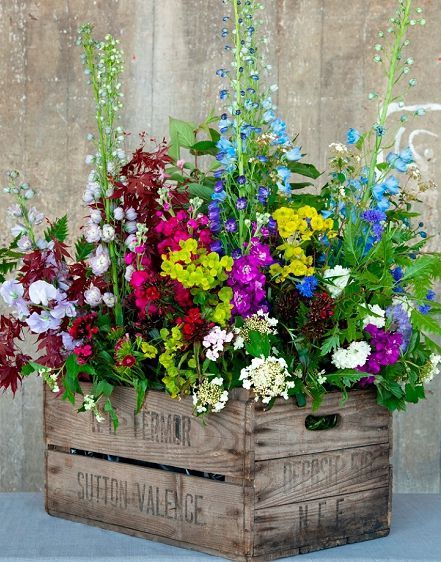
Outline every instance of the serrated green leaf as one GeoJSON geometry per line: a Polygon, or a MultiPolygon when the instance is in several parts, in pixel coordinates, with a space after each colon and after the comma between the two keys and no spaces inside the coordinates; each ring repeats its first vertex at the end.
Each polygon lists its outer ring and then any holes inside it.
{"type": "Polygon", "coordinates": [[[67,215],[65,215],[58,219],[52,224],[50,226],[44,233],[46,242],[48,242],[54,239],[58,241],[64,243],[68,236],[68,220],[67,215]]]}
{"type": "Polygon", "coordinates": [[[78,262],[86,260],[90,255],[95,248],[95,244],[87,242],[85,238],[81,237],[80,239],[75,242],[75,260],[78,262]]]}

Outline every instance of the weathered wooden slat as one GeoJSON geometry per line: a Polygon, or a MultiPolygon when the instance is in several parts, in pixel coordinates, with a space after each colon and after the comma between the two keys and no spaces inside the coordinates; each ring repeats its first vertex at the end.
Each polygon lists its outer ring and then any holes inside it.
{"type": "MultiPolygon", "coordinates": [[[[55,398],[53,394],[46,390],[45,423],[46,444],[107,454],[155,463],[220,474],[232,477],[241,477],[245,470],[250,473],[250,463],[247,450],[249,439],[245,442],[243,432],[239,429],[245,426],[246,393],[237,393],[234,400],[230,401],[221,415],[210,416],[204,425],[192,414],[193,406],[190,397],[179,400],[172,400],[163,393],[151,391],[140,414],[134,416],[134,407],[136,403],[135,392],[131,389],[122,387],[115,390],[112,399],[120,421],[118,429],[115,433],[108,418],[105,423],[98,424],[90,413],[77,414],[71,404],[55,398]]],[[[87,393],[87,385],[83,390],[87,393]]]]}
{"type": "Polygon", "coordinates": [[[260,555],[270,552],[285,551],[291,548],[312,548],[318,544],[323,548],[327,540],[334,542],[340,540],[344,541],[349,537],[358,536],[388,530],[388,509],[389,493],[388,486],[366,491],[297,503],[275,507],[256,510],[255,521],[255,538],[254,555],[260,555]]]}
{"type": "Polygon", "coordinates": [[[74,515],[89,520],[95,520],[128,528],[218,551],[239,555],[244,554],[244,491],[242,486],[160,470],[129,465],[51,451],[47,451],[48,486],[47,491],[47,508],[49,512],[74,515]]]}
{"type": "Polygon", "coordinates": [[[333,451],[266,461],[260,461],[256,463],[255,481],[256,495],[256,508],[263,508],[288,504],[296,502],[328,497],[333,495],[344,494],[366,490],[385,485],[388,480],[389,472],[389,449],[388,444],[333,451]]]}
{"type": "Polygon", "coordinates": [[[375,444],[388,443],[391,418],[390,414],[387,410],[376,403],[375,394],[370,391],[353,391],[344,405],[340,406],[341,398],[340,393],[331,393],[326,395],[321,406],[316,415],[324,415],[339,414],[340,420],[336,427],[322,431],[313,431],[306,429],[305,424],[306,416],[312,413],[309,405],[305,408],[298,408],[293,400],[287,400],[279,399],[270,411],[265,411],[261,405],[256,407],[255,431],[256,435],[255,448],[255,459],[260,460],[281,458],[318,452],[329,451],[375,444]]]}

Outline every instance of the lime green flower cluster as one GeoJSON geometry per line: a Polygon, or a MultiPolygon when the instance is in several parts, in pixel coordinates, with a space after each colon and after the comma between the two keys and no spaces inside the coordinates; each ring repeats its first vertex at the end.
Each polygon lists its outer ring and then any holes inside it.
{"type": "Polygon", "coordinates": [[[159,357],[159,362],[165,370],[167,374],[162,380],[167,390],[173,399],[183,393],[184,388],[190,388],[195,382],[197,378],[196,367],[196,362],[193,355],[189,353],[182,355],[182,351],[186,344],[180,326],[175,326],[170,330],[163,328],[160,332],[160,336],[164,343],[165,350],[159,357]],[[181,352],[179,356],[179,364],[176,364],[176,355],[181,352]],[[184,367],[187,358],[188,369],[184,367]]]}
{"type": "Polygon", "coordinates": [[[227,272],[231,271],[233,264],[233,259],[229,256],[224,256],[220,258],[219,254],[215,252],[208,252],[204,247],[198,247],[198,243],[195,239],[191,238],[180,242],[180,250],[171,252],[162,256],[161,276],[170,278],[179,281],[185,288],[189,289],[198,288],[207,291],[222,284],[228,278],[227,272]]]}
{"type": "Polygon", "coordinates": [[[223,327],[225,327],[231,317],[231,311],[233,307],[231,303],[233,296],[233,291],[230,287],[224,286],[214,295],[210,295],[206,303],[211,307],[211,310],[204,309],[205,314],[207,319],[223,327]]]}

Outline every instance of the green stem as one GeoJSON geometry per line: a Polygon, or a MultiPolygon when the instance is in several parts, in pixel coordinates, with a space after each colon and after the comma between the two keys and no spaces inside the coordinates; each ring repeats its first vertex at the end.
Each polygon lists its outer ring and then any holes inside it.
{"type": "MultiPolygon", "coordinates": [[[[394,42],[391,55],[386,92],[380,113],[378,122],[378,126],[384,127],[388,116],[388,110],[393,98],[394,85],[396,84],[396,76],[397,68],[400,58],[400,53],[403,39],[404,39],[409,22],[409,16],[412,3],[412,0],[406,0],[406,4],[404,8],[402,17],[396,31],[394,42]]],[[[369,170],[368,180],[368,184],[363,201],[365,203],[370,196],[372,188],[375,182],[375,172],[379,154],[382,147],[382,136],[376,136],[374,149],[372,153],[369,170]]]]}

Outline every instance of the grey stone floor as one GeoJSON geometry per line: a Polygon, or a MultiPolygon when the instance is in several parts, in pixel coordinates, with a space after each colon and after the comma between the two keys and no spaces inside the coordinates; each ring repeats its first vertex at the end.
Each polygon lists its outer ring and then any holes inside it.
{"type": "MultiPolygon", "coordinates": [[[[37,493],[0,493],[0,561],[29,562],[87,562],[91,561],[112,562],[170,561],[178,559],[201,562],[205,560],[215,562],[222,559],[135,538],[48,516],[44,511],[42,495],[37,493]]],[[[350,561],[365,562],[441,561],[441,495],[400,494],[393,497],[393,524],[391,534],[384,538],[303,555],[294,559],[300,562],[323,560],[330,562],[350,561]]]]}

